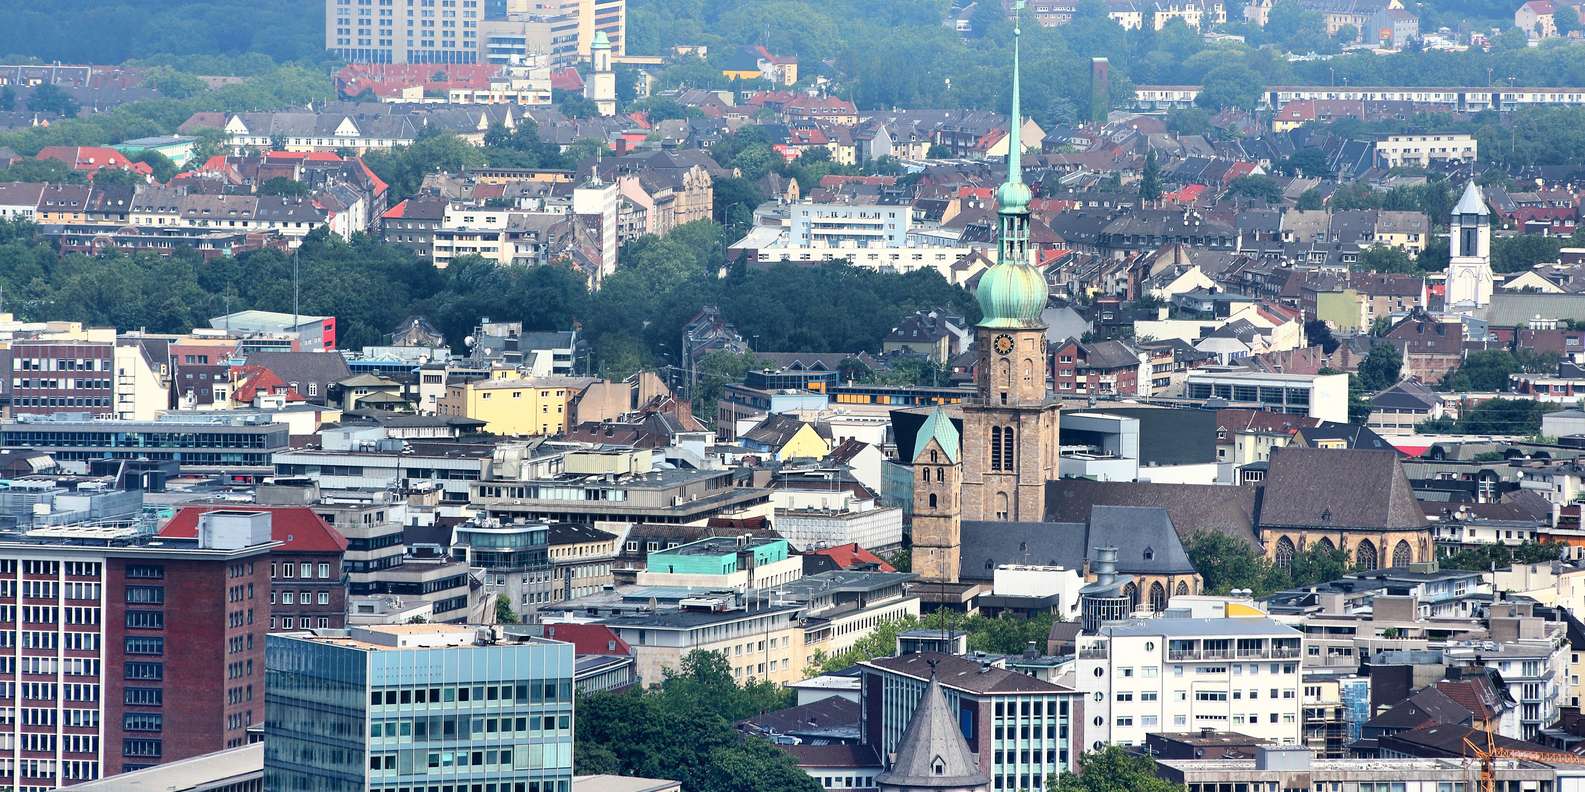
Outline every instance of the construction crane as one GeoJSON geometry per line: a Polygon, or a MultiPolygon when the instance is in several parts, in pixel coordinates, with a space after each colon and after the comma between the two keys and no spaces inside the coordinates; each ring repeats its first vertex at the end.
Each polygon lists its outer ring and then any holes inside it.
{"type": "Polygon", "coordinates": [[[1551,764],[1585,764],[1585,756],[1560,751],[1556,752],[1512,748],[1496,744],[1496,726],[1492,720],[1488,720],[1482,732],[1484,736],[1484,745],[1479,744],[1466,735],[1462,740],[1468,754],[1480,761],[1480,792],[1496,792],[1496,759],[1520,760],[1551,764]]]}

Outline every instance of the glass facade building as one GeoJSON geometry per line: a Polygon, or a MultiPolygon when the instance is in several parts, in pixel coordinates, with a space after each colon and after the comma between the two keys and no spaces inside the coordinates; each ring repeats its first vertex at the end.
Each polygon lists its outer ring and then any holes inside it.
{"type": "Polygon", "coordinates": [[[511,635],[489,644],[474,640],[475,629],[448,625],[406,625],[269,636],[266,647],[265,788],[289,792],[570,792],[572,774],[574,653],[571,644],[511,635]]]}

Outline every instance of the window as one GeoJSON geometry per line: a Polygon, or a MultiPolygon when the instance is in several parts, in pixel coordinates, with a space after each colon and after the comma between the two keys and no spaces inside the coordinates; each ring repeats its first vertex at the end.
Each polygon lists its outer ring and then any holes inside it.
{"type": "Polygon", "coordinates": [[[137,687],[124,688],[124,704],[138,706],[158,706],[162,704],[162,688],[137,687]]]}
{"type": "Polygon", "coordinates": [[[124,714],[123,726],[124,730],[130,732],[156,732],[162,730],[162,715],[158,713],[148,713],[137,712],[124,714]]]}
{"type": "Polygon", "coordinates": [[[162,629],[164,625],[164,614],[160,611],[130,611],[126,612],[125,620],[127,628],[156,629],[162,629]]]}
{"type": "Polygon", "coordinates": [[[164,590],[162,586],[127,586],[126,591],[126,603],[131,604],[164,604],[164,590]]]}
{"type": "Polygon", "coordinates": [[[317,569],[318,574],[316,575],[321,579],[328,579],[330,576],[330,563],[319,563],[317,569]]]}
{"type": "Polygon", "coordinates": [[[160,740],[144,739],[130,739],[123,740],[123,752],[125,756],[142,757],[160,757],[162,752],[160,740]]]}
{"type": "Polygon", "coordinates": [[[129,680],[163,680],[163,664],[158,662],[130,662],[125,665],[125,678],[129,680]]]}
{"type": "Polygon", "coordinates": [[[125,650],[127,655],[163,655],[164,638],[156,636],[127,636],[125,640],[125,650]]]}

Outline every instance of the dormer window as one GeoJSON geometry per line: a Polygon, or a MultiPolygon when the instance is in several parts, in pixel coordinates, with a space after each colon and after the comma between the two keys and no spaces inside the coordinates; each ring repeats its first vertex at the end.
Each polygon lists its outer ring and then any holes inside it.
{"type": "Polygon", "coordinates": [[[932,774],[938,776],[943,776],[945,773],[945,764],[941,757],[937,756],[932,763],[932,774]]]}

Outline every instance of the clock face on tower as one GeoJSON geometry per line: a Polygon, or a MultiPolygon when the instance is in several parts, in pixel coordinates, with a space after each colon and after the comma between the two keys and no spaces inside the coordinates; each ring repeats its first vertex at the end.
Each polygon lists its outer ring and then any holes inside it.
{"type": "Polygon", "coordinates": [[[1014,349],[1014,340],[1009,334],[999,334],[992,339],[992,348],[995,353],[1002,356],[1008,356],[1014,349]]]}

